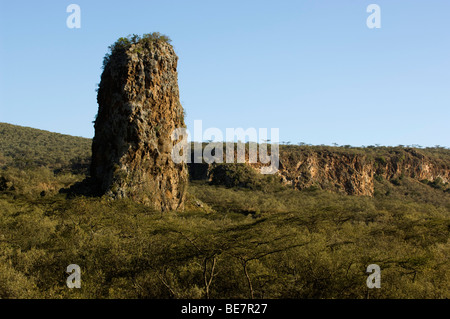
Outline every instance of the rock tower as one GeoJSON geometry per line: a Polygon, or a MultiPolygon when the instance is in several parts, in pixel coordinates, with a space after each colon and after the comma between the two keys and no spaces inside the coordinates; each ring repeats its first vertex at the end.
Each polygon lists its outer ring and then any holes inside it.
{"type": "Polygon", "coordinates": [[[93,140],[92,151],[91,177],[100,194],[106,194],[114,198],[130,198],[162,211],[183,209],[188,178],[186,164],[177,164],[172,161],[171,153],[176,141],[172,141],[171,136],[174,129],[185,127],[184,112],[179,100],[179,90],[177,80],[177,64],[178,58],[168,38],[157,33],[137,36],[119,39],[111,48],[111,53],[106,55],[97,98],[99,109],[95,124],[95,136],[93,140]]]}

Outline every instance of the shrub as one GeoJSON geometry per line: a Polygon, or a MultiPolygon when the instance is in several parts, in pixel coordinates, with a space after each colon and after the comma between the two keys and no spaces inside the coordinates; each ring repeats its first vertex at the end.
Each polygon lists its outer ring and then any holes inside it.
{"type": "Polygon", "coordinates": [[[132,44],[136,44],[141,43],[147,45],[157,42],[162,42],[169,43],[172,41],[169,37],[158,32],[151,33],[143,34],[142,37],[138,35],[134,34],[119,38],[115,43],[108,47],[109,52],[105,56],[103,60],[103,69],[108,64],[112,55],[115,54],[126,51],[132,44]]]}
{"type": "Polygon", "coordinates": [[[253,168],[245,164],[239,164],[232,163],[228,164],[219,164],[213,167],[211,171],[211,185],[223,185],[227,187],[237,187],[248,188],[254,190],[274,191],[282,189],[282,184],[276,175],[262,175],[253,168]]]}
{"type": "Polygon", "coordinates": [[[432,182],[430,182],[427,184],[436,189],[438,189],[443,190],[445,185],[444,184],[443,180],[439,177],[438,177],[432,182]]]}
{"type": "Polygon", "coordinates": [[[398,178],[394,178],[390,180],[391,183],[396,186],[400,186],[401,184],[400,179],[398,178]]]}

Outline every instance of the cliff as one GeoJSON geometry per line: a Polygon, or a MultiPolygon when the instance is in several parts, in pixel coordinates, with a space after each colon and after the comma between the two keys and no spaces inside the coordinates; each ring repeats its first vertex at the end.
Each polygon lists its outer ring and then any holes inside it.
{"type": "Polygon", "coordinates": [[[302,153],[294,156],[288,152],[281,152],[280,159],[280,169],[277,173],[281,176],[284,183],[292,186],[297,189],[303,189],[313,187],[317,187],[344,193],[351,195],[373,195],[374,189],[374,184],[373,180],[374,170],[373,164],[366,155],[360,155],[335,152],[325,150],[323,151],[314,151],[302,153]]]}
{"type": "Polygon", "coordinates": [[[92,146],[91,176],[100,194],[106,194],[114,198],[129,198],[151,206],[158,210],[173,210],[183,208],[187,182],[187,170],[185,165],[173,163],[171,156],[174,143],[171,139],[171,134],[175,128],[185,127],[184,112],[179,100],[179,90],[177,80],[177,64],[178,58],[167,38],[158,34],[149,34],[141,38],[136,36],[119,39],[111,48],[111,54],[106,56],[97,98],[99,106],[98,114],[95,123],[95,135],[92,146]]]}
{"type": "MultiPolygon", "coordinates": [[[[383,178],[395,183],[398,178],[407,177],[426,183],[431,183],[447,188],[450,180],[450,150],[442,149],[424,149],[397,147],[363,148],[354,148],[315,146],[294,146],[280,145],[280,160],[279,169],[276,176],[282,184],[298,189],[318,188],[351,195],[373,196],[374,192],[375,179],[383,178]]],[[[190,178],[209,180],[216,184],[222,184],[223,177],[218,178],[214,177],[215,166],[228,164],[217,164],[193,163],[189,165],[190,178]]],[[[257,173],[261,164],[249,164],[247,155],[246,160],[248,165],[257,173]]],[[[233,184],[228,181],[227,185],[233,184]]]]}

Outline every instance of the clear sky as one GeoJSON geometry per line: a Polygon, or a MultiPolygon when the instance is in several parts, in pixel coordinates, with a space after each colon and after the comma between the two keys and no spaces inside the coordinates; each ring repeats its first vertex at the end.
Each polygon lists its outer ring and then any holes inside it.
{"type": "Polygon", "coordinates": [[[193,132],[193,120],[203,120],[203,128],[216,127],[224,131],[228,128],[280,128],[280,141],[303,142],[314,144],[399,145],[450,146],[450,0],[325,0],[267,1],[260,0],[150,1],[73,0],[67,1],[0,1],[0,121],[78,136],[93,137],[93,120],[98,108],[95,89],[100,80],[102,60],[108,46],[121,36],[158,31],[169,36],[179,58],[178,70],[181,102],[187,113],[187,126],[193,132]],[[68,29],[66,7],[73,2],[81,7],[81,29],[68,29]],[[373,2],[381,7],[381,29],[369,29],[365,23],[369,15],[365,9],[373,2]]]}

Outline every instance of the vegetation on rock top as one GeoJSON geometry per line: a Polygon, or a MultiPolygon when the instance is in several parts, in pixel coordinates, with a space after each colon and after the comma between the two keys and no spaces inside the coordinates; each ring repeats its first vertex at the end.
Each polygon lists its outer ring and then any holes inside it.
{"type": "Polygon", "coordinates": [[[119,38],[115,43],[108,47],[109,52],[105,56],[103,62],[103,69],[108,64],[112,55],[120,52],[124,52],[129,49],[131,45],[139,43],[145,45],[151,44],[157,42],[162,42],[170,44],[171,40],[169,37],[158,32],[154,32],[152,33],[148,33],[141,36],[134,34],[119,38]]]}

